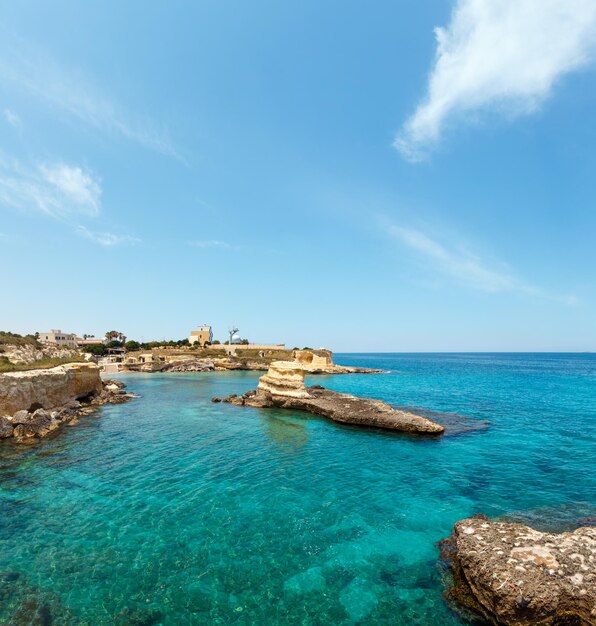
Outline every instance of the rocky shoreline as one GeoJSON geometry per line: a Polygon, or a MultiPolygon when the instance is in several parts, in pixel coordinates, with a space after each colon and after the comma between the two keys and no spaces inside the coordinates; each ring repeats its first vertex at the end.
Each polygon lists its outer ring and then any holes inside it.
{"type": "Polygon", "coordinates": [[[440,542],[441,556],[451,572],[453,580],[447,593],[447,598],[491,623],[497,625],[525,626],[532,625],[586,626],[596,625],[596,527],[582,527],[572,532],[556,533],[540,532],[522,524],[492,521],[482,514],[456,523],[450,537],[440,542]]]}
{"type": "Polygon", "coordinates": [[[240,396],[234,394],[226,398],[213,398],[212,402],[226,402],[240,406],[248,406],[258,408],[279,408],[304,411],[344,424],[426,435],[441,435],[445,431],[443,426],[418,415],[394,409],[384,402],[335,392],[320,386],[306,388],[304,384],[305,370],[294,362],[273,362],[265,376],[261,377],[257,390],[252,390],[240,396]]]}
{"type": "Polygon", "coordinates": [[[74,363],[53,368],[9,373],[0,375],[0,439],[13,441],[17,443],[27,443],[47,436],[62,426],[76,424],[78,417],[96,412],[99,406],[108,403],[123,403],[136,396],[125,392],[123,383],[119,381],[100,379],[98,366],[90,364],[74,363]]]}
{"type": "Polygon", "coordinates": [[[273,362],[290,360],[307,373],[312,375],[373,374],[382,373],[383,370],[351,366],[344,366],[333,363],[332,353],[327,350],[281,350],[276,352],[258,351],[246,351],[236,354],[229,354],[221,350],[206,349],[204,354],[199,354],[195,351],[189,350],[182,351],[160,350],[145,352],[129,353],[121,365],[121,370],[128,372],[191,372],[214,371],[267,371],[273,362]]]}
{"type": "MultiPolygon", "coordinates": [[[[270,364],[257,361],[227,358],[185,359],[173,359],[165,362],[137,365],[125,364],[123,371],[128,373],[139,372],[147,373],[158,372],[192,372],[215,371],[256,371],[267,372],[270,364]]],[[[323,367],[317,367],[302,366],[306,373],[314,375],[374,374],[383,373],[383,370],[359,367],[345,366],[333,364],[323,367]]]]}

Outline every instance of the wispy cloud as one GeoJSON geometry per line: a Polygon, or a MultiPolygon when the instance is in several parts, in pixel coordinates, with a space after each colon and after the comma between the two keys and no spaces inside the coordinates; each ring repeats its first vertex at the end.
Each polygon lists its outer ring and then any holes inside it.
{"type": "Polygon", "coordinates": [[[99,245],[106,247],[110,247],[122,245],[133,245],[141,241],[139,238],[128,235],[116,234],[109,232],[99,232],[90,230],[84,226],[80,225],[77,229],[78,234],[87,239],[99,245]]]}
{"type": "Polygon", "coordinates": [[[202,248],[224,248],[228,249],[232,248],[231,244],[224,241],[216,240],[203,240],[201,241],[190,241],[189,244],[191,247],[202,248]]]}
{"type": "Polygon", "coordinates": [[[596,2],[591,0],[457,0],[449,25],[445,28],[436,28],[437,49],[435,62],[430,75],[427,96],[396,137],[395,146],[409,161],[420,161],[440,139],[448,121],[461,121],[471,113],[493,109],[517,115],[533,112],[549,95],[557,79],[592,62],[596,56],[596,2]]]}
{"type": "Polygon", "coordinates": [[[459,283],[471,288],[490,293],[515,292],[534,297],[541,297],[559,301],[569,305],[578,304],[576,296],[552,294],[521,279],[505,263],[490,262],[467,250],[443,243],[418,230],[384,222],[384,229],[398,242],[417,253],[429,266],[432,270],[449,276],[459,283]]]}
{"type": "Polygon", "coordinates": [[[90,81],[88,72],[72,67],[60,66],[47,51],[36,50],[32,45],[19,41],[12,41],[10,46],[6,46],[0,59],[0,77],[4,83],[9,82],[50,106],[62,111],[74,118],[97,129],[107,133],[120,136],[163,154],[185,161],[175,148],[165,127],[157,124],[148,118],[128,113],[118,104],[90,81]]]}
{"type": "Polygon", "coordinates": [[[6,107],[3,112],[4,117],[7,123],[20,132],[22,129],[22,123],[20,117],[14,112],[6,107]]]}
{"type": "Polygon", "coordinates": [[[6,158],[0,154],[0,204],[24,210],[36,210],[56,218],[62,218],[71,215],[95,216],[99,214],[101,205],[101,183],[93,173],[77,165],[71,165],[61,162],[49,162],[26,166],[16,159],[6,158]]]}

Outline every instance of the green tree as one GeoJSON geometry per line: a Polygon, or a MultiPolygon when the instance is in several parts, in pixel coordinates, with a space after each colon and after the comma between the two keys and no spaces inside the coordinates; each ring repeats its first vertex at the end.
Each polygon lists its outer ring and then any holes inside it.
{"type": "Polygon", "coordinates": [[[141,346],[142,345],[138,342],[134,340],[128,340],[124,345],[127,351],[135,351],[140,350],[141,346]]]}
{"type": "Polygon", "coordinates": [[[107,346],[100,344],[91,345],[83,346],[82,351],[88,353],[92,354],[96,356],[104,356],[107,352],[107,346]]]}

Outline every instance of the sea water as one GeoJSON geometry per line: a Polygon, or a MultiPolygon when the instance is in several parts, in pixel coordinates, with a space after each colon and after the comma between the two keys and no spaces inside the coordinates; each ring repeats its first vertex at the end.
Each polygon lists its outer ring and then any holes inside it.
{"type": "Polygon", "coordinates": [[[448,535],[455,521],[480,512],[492,517],[510,515],[538,526],[573,525],[576,518],[596,512],[596,355],[514,354],[435,355],[357,354],[336,356],[339,363],[381,368],[385,374],[311,377],[311,383],[392,403],[490,422],[487,429],[431,439],[346,427],[297,412],[257,409],[210,403],[212,397],[254,389],[259,373],[243,372],[126,375],[121,377],[139,397],[127,404],[110,406],[32,447],[0,444],[0,624],[170,624],[307,625],[352,624],[445,626],[468,623],[443,600],[444,572],[439,563],[436,542],[448,535]]]}

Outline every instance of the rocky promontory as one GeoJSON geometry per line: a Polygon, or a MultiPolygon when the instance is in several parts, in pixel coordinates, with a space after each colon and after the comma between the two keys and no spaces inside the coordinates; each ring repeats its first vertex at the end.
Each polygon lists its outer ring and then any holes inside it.
{"type": "Polygon", "coordinates": [[[453,583],[448,592],[448,597],[487,620],[491,624],[519,626],[536,625],[587,626],[596,624],[596,527],[582,527],[573,532],[555,533],[543,533],[522,524],[490,521],[483,514],[456,523],[450,537],[441,543],[441,555],[453,573],[453,583]]]}
{"type": "Polygon", "coordinates": [[[304,411],[327,418],[339,423],[412,433],[431,435],[440,435],[445,431],[443,426],[418,415],[394,409],[384,402],[335,392],[319,386],[306,388],[304,382],[306,370],[299,363],[278,361],[271,364],[267,374],[261,377],[257,390],[250,391],[241,396],[233,395],[226,398],[213,398],[214,402],[228,402],[236,405],[263,408],[280,408],[304,411]]]}
{"type": "Polygon", "coordinates": [[[74,421],[78,416],[94,412],[97,406],[107,403],[118,403],[127,401],[132,396],[123,391],[124,383],[108,380],[102,382],[97,365],[88,363],[72,363],[51,368],[12,372],[0,374],[0,439],[13,439],[17,441],[25,441],[43,437],[54,431],[63,424],[74,421]]]}

